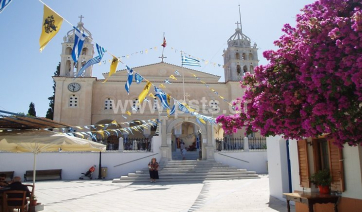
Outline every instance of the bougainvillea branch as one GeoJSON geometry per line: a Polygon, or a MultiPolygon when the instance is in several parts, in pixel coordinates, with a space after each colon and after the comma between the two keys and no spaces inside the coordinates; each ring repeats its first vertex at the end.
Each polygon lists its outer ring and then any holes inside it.
{"type": "Polygon", "coordinates": [[[325,134],[334,139],[336,144],[341,147],[345,143],[352,145],[362,144],[362,4],[360,0],[319,0],[312,4],[306,5],[301,14],[297,15],[297,24],[295,28],[286,23],[283,29],[284,35],[278,40],[274,42],[278,49],[263,52],[263,56],[269,61],[268,65],[255,67],[255,74],[246,75],[241,83],[246,89],[245,95],[235,103],[241,114],[230,116],[219,116],[216,122],[221,123],[226,133],[231,133],[243,127],[247,127],[248,131],[259,131],[265,136],[282,135],[286,138],[299,139],[303,137],[314,137],[325,134]]]}

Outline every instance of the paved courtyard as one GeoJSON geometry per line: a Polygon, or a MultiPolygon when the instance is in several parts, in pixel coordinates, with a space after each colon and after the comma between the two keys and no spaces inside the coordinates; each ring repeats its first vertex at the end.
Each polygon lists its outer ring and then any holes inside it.
{"type": "Polygon", "coordinates": [[[165,211],[169,212],[178,211],[184,212],[189,211],[256,211],[261,212],[286,211],[286,203],[277,199],[269,197],[269,186],[268,176],[261,176],[261,179],[250,179],[226,181],[210,181],[190,183],[169,183],[165,182],[149,183],[113,183],[110,181],[57,181],[37,182],[35,192],[38,198],[38,201],[45,205],[45,212],[64,212],[71,211],[84,212],[94,211],[98,212],[103,211],[165,211]]]}

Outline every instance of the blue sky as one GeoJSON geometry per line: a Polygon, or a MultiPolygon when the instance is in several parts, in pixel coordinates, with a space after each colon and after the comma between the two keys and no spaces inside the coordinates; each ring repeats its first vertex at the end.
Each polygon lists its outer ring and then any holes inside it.
{"type": "MultiPolygon", "coordinates": [[[[262,56],[263,51],[276,48],[272,43],[282,35],[281,29],[286,22],[294,26],[296,15],[305,4],[311,4],[314,0],[256,0],[252,1],[242,0],[211,0],[207,1],[195,0],[172,1],[168,0],[139,1],[121,0],[105,0],[101,1],[89,0],[65,0],[59,1],[44,0],[44,2],[75,26],[79,21],[78,16],[83,15],[84,26],[91,32],[94,40],[107,49],[107,51],[119,57],[152,48],[157,46],[159,50],[149,50],[148,54],[134,54],[128,59],[123,59],[124,63],[132,67],[161,62],[159,58],[162,52],[161,46],[164,31],[167,42],[165,50],[166,62],[181,66],[180,49],[191,55],[222,65],[223,61],[222,55],[227,46],[226,41],[235,31],[236,23],[239,19],[238,4],[242,5],[241,10],[243,33],[258,45],[259,64],[268,64],[262,56]]],[[[30,102],[34,102],[38,116],[45,116],[49,102],[47,98],[52,95],[52,76],[60,60],[61,46],[63,38],[72,26],[64,22],[59,32],[44,49],[42,53],[39,52],[39,42],[43,13],[43,5],[37,0],[14,0],[0,15],[1,39],[0,64],[1,81],[0,86],[0,110],[27,113],[30,102]]],[[[221,76],[224,82],[222,67],[215,66],[208,64],[196,69],[221,76]]],[[[93,69],[93,77],[104,78],[101,74],[109,71],[109,64],[104,65],[95,65],[93,69]]],[[[124,69],[125,65],[119,65],[117,69],[124,69]]],[[[111,59],[109,55],[104,59],[111,59]]]]}

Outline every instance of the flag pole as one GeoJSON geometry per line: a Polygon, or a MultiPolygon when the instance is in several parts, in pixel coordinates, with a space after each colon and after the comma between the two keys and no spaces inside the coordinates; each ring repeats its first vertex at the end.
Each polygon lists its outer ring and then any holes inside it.
{"type": "MultiPolygon", "coordinates": [[[[182,69],[183,83],[183,89],[184,103],[186,103],[185,96],[185,90],[184,77],[184,73],[183,62],[182,63],[182,69]]],[[[182,54],[182,50],[181,52],[181,61],[183,61],[183,59],[182,54]]]]}
{"type": "MultiPolygon", "coordinates": [[[[162,45],[163,46],[162,57],[161,55],[162,61],[160,62],[164,63],[163,62],[164,55],[163,57],[165,47],[166,46],[162,45]]],[[[163,42],[164,42],[165,38],[165,34],[163,31],[163,42]]],[[[163,44],[164,44],[164,43],[163,43],[163,44]]]]}

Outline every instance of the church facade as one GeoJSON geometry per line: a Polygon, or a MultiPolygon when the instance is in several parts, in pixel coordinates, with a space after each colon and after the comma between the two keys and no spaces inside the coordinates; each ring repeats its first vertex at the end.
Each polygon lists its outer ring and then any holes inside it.
{"type": "MultiPolygon", "coordinates": [[[[71,56],[74,40],[74,29],[67,33],[62,44],[60,75],[55,77],[56,87],[54,109],[54,120],[74,126],[105,124],[110,123],[115,120],[119,123],[128,121],[132,125],[138,125],[144,120],[159,119],[158,132],[162,139],[161,153],[164,158],[171,159],[171,155],[178,147],[176,140],[183,139],[187,147],[196,141],[200,141],[203,159],[213,159],[213,153],[215,149],[215,137],[224,138],[223,131],[220,126],[199,122],[194,115],[176,110],[175,114],[169,116],[157,98],[147,96],[147,100],[139,104],[138,96],[145,86],[145,81],[139,84],[133,81],[128,95],[124,88],[128,74],[127,70],[119,70],[109,78],[107,82],[103,83],[104,79],[98,79],[92,76],[92,67],[87,68],[81,77],[74,77],[80,68],[90,59],[94,57],[94,46],[90,38],[85,40],[78,64],[74,64],[71,56]],[[131,116],[126,112],[131,111],[131,116]]],[[[219,82],[221,76],[211,74],[163,62],[131,68],[156,86],[164,84],[163,91],[180,102],[185,102],[193,109],[203,115],[215,118],[222,114],[231,114],[236,113],[231,105],[222,100],[196,78],[195,75],[224,97],[230,101],[242,96],[244,91],[239,85],[245,73],[252,72],[258,64],[258,57],[256,44],[251,44],[250,38],[243,34],[239,24],[234,34],[227,41],[228,47],[223,53],[225,82],[219,82]],[[173,84],[165,84],[163,80],[168,79],[170,75],[174,75],[178,80],[170,80],[173,84]],[[176,69],[182,76],[175,76],[176,69]]],[[[115,142],[121,137],[126,138],[138,137],[149,138],[155,134],[155,129],[145,129],[132,134],[114,135],[100,138],[104,143],[115,142]]],[[[80,21],[77,27],[91,38],[91,33],[84,28],[84,24],[80,21]]],[[[244,137],[245,131],[241,130],[236,134],[230,136],[244,137]]],[[[150,92],[155,93],[152,85],[150,92]]],[[[104,73],[104,77],[108,77],[108,73],[104,73]]],[[[175,104],[171,99],[171,106],[175,104]]]]}

